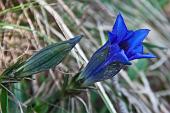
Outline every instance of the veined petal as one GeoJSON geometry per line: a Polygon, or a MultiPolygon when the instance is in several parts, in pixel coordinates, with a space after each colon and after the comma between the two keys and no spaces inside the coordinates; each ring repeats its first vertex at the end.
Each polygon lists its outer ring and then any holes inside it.
{"type": "Polygon", "coordinates": [[[107,43],[106,44],[96,51],[92,56],[89,62],[82,73],[83,76],[84,74],[85,78],[86,78],[91,75],[92,72],[96,69],[102,64],[104,63],[107,58],[109,53],[109,46],[108,48],[109,44],[108,46],[107,43]]]}
{"type": "Polygon", "coordinates": [[[108,32],[108,35],[109,39],[108,40],[110,44],[113,44],[118,43],[118,40],[116,35],[111,32],[108,32]]]}
{"type": "Polygon", "coordinates": [[[91,76],[90,76],[86,79],[85,80],[83,83],[84,86],[87,86],[99,81],[105,80],[111,78],[117,74],[123,67],[124,65],[120,63],[115,62],[108,65],[109,66],[104,67],[97,71],[93,72],[91,76]]]}
{"type": "MultiPolygon", "coordinates": [[[[119,14],[116,19],[115,23],[112,30],[112,34],[114,34],[114,36],[117,36],[115,37],[118,43],[119,42],[123,39],[123,36],[124,38],[127,32],[127,28],[124,21],[123,16],[122,18],[121,14],[119,14]]],[[[112,41],[114,41],[113,39],[112,41]]]]}
{"type": "Polygon", "coordinates": [[[127,54],[125,51],[125,53],[127,56],[129,58],[137,53],[139,53],[143,54],[143,47],[142,43],[140,44],[133,49],[129,52],[127,54]]]}
{"type": "Polygon", "coordinates": [[[133,52],[134,53],[143,53],[143,47],[142,43],[138,45],[133,49],[132,53],[133,52]]]}
{"type": "Polygon", "coordinates": [[[116,53],[120,52],[121,50],[118,44],[112,44],[111,46],[110,44],[109,51],[109,56],[107,57],[111,57],[116,53]]]}
{"type": "Polygon", "coordinates": [[[131,63],[129,61],[127,56],[125,55],[124,50],[120,50],[122,51],[116,53],[110,57],[104,65],[105,66],[110,64],[111,63],[115,62],[119,62],[126,65],[130,65],[131,63]]]}
{"type": "Polygon", "coordinates": [[[129,30],[128,30],[126,35],[119,44],[119,45],[121,48],[122,49],[126,52],[124,53],[126,53],[130,46],[128,43],[128,40],[133,36],[134,32],[135,31],[129,30]]]}
{"type": "Polygon", "coordinates": [[[126,35],[123,39],[122,41],[128,40],[131,36],[132,38],[132,36],[134,32],[135,31],[129,30],[128,30],[126,35]]]}
{"type": "MultiPolygon", "coordinates": [[[[116,54],[111,57],[112,58],[108,57],[108,59],[97,67],[96,66],[95,70],[93,70],[90,74],[89,72],[89,76],[86,76],[86,79],[84,83],[84,84],[88,85],[86,84],[91,84],[95,82],[107,79],[113,76],[118,73],[124,64],[129,65],[131,64],[128,59],[123,50],[119,51],[121,52],[114,53],[116,54]]],[[[87,73],[82,73],[85,74],[87,73]]]]}
{"type": "Polygon", "coordinates": [[[142,42],[148,34],[150,30],[146,29],[141,29],[136,31],[135,31],[132,37],[128,39],[125,43],[127,43],[128,48],[127,53],[129,52],[142,42]]]}
{"type": "Polygon", "coordinates": [[[144,58],[155,58],[157,57],[152,54],[148,53],[146,54],[136,53],[136,54],[130,57],[129,60],[139,59],[144,58]]]}

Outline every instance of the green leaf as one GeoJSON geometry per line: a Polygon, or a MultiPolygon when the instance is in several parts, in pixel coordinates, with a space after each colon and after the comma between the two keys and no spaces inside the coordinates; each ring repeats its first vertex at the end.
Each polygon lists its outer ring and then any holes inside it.
{"type": "Polygon", "coordinates": [[[42,49],[27,60],[21,67],[17,69],[14,73],[16,76],[20,76],[22,77],[27,76],[43,71],[47,70],[51,68],[53,68],[57,65],[65,58],[72,49],[80,40],[82,36],[76,36],[76,37],[66,41],[63,41],[59,43],[55,43],[48,46],[42,49]]]}
{"type": "Polygon", "coordinates": [[[1,100],[0,98],[1,102],[2,113],[8,113],[8,92],[3,88],[2,87],[1,96],[1,100]]]}
{"type": "MultiPolygon", "coordinates": [[[[146,59],[141,59],[136,62],[138,63],[135,63],[136,68],[139,70],[146,71],[148,67],[148,60],[146,59]]],[[[135,80],[138,74],[138,72],[133,68],[128,68],[128,72],[127,70],[129,76],[131,80],[135,80]]]]}
{"type": "Polygon", "coordinates": [[[27,106],[26,111],[26,113],[33,113],[34,112],[32,106],[27,106]]]}
{"type": "Polygon", "coordinates": [[[47,113],[48,109],[48,104],[44,102],[40,101],[37,99],[36,98],[36,103],[34,109],[37,113],[47,113]]]}
{"type": "Polygon", "coordinates": [[[10,113],[20,113],[20,108],[18,106],[18,102],[16,101],[20,101],[20,103],[22,99],[21,90],[21,85],[20,87],[21,83],[16,83],[11,85],[10,86],[10,90],[11,92],[14,96],[13,96],[12,95],[13,99],[9,99],[9,110],[8,108],[9,112],[10,113]],[[14,97],[15,96],[15,99],[14,97]]]}
{"type": "Polygon", "coordinates": [[[137,69],[138,67],[138,70],[146,71],[148,67],[148,60],[146,59],[142,59],[138,60],[138,62],[136,64],[137,69]]]}
{"type": "Polygon", "coordinates": [[[163,50],[163,49],[167,49],[167,48],[156,45],[144,42],[143,41],[143,45],[148,48],[157,48],[163,50]]]}
{"type": "Polygon", "coordinates": [[[128,74],[128,75],[131,80],[135,80],[136,78],[137,73],[136,70],[135,70],[132,68],[128,68],[128,72],[127,70],[128,74]]]}

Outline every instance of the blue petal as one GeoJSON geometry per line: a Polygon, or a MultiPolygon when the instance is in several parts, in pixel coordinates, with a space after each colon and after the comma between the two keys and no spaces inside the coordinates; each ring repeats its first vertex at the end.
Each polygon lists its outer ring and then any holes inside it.
{"type": "Polygon", "coordinates": [[[110,57],[106,63],[105,62],[104,66],[109,65],[109,64],[114,62],[118,62],[122,63],[126,65],[130,65],[131,63],[129,61],[127,56],[125,55],[124,50],[120,50],[122,51],[115,53],[116,54],[112,55],[112,57],[110,57]]]}
{"type": "Polygon", "coordinates": [[[137,53],[139,53],[143,54],[143,47],[142,43],[140,44],[134,48],[134,49],[127,53],[126,54],[126,50],[125,53],[127,56],[129,58],[137,53]]]}
{"type": "Polygon", "coordinates": [[[123,67],[124,65],[123,64],[114,62],[114,63],[109,64],[108,66],[104,67],[99,70],[95,71],[90,75],[92,76],[90,76],[86,79],[85,80],[83,83],[84,86],[87,86],[99,81],[100,81],[111,78],[117,74],[123,67]]]}
{"type": "MultiPolygon", "coordinates": [[[[127,65],[131,65],[131,64],[128,59],[123,50],[122,50],[119,52],[115,53],[112,57],[108,57],[108,59],[104,62],[96,67],[89,75],[90,76],[86,76],[86,78],[90,78],[96,81],[97,79],[97,81],[101,79],[102,77],[100,76],[105,76],[108,74],[106,72],[105,75],[101,74],[107,71],[104,71],[106,69],[109,67],[110,67],[110,65],[119,63],[122,64],[127,65]],[[103,70],[102,73],[101,70],[103,70]]],[[[111,70],[114,71],[116,70],[111,70]]],[[[110,72],[109,75],[111,74],[110,72]]]]}
{"type": "Polygon", "coordinates": [[[122,41],[127,40],[131,37],[132,37],[132,36],[134,32],[135,31],[129,30],[128,30],[126,35],[123,39],[122,41]]]}
{"type": "Polygon", "coordinates": [[[129,49],[130,45],[128,44],[128,40],[133,36],[134,32],[135,31],[129,30],[126,35],[119,44],[119,45],[121,48],[122,49],[125,51],[125,54],[128,49],[129,49]]]}
{"type": "Polygon", "coordinates": [[[118,39],[117,39],[116,35],[111,32],[108,32],[108,35],[109,39],[108,39],[110,44],[113,44],[118,43],[118,39]]]}
{"type": "Polygon", "coordinates": [[[128,43],[127,44],[128,47],[129,45],[128,50],[127,52],[129,52],[142,42],[148,34],[150,30],[146,29],[142,29],[135,31],[132,37],[127,40],[128,41],[124,43],[128,43]]]}
{"type": "Polygon", "coordinates": [[[83,74],[85,78],[86,78],[91,75],[92,72],[102,64],[104,63],[107,58],[109,53],[109,48],[108,41],[107,43],[95,52],[92,56],[90,60],[82,73],[82,76],[83,74]]]}
{"type": "Polygon", "coordinates": [[[109,48],[109,56],[107,57],[111,57],[115,54],[121,51],[121,50],[118,44],[112,44],[109,48]]]}
{"type": "Polygon", "coordinates": [[[111,57],[110,57],[104,62],[96,67],[95,70],[92,71],[89,75],[90,76],[86,76],[86,78],[83,84],[86,85],[93,84],[95,82],[107,79],[112,77],[116,74],[121,70],[123,65],[126,64],[124,65],[129,65],[131,64],[128,59],[123,50],[120,50],[122,51],[116,53],[111,57]]]}
{"type": "MultiPolygon", "coordinates": [[[[124,38],[127,32],[127,28],[124,21],[123,16],[122,18],[121,14],[119,14],[116,19],[115,23],[112,30],[112,34],[115,34],[113,35],[117,37],[114,37],[118,39],[116,39],[119,43],[123,38],[123,36],[124,38]]],[[[112,41],[114,41],[113,39],[112,41]]]]}
{"type": "Polygon", "coordinates": [[[155,58],[157,57],[152,54],[148,53],[146,54],[136,53],[136,54],[130,57],[129,60],[139,59],[144,58],[155,58]]]}
{"type": "Polygon", "coordinates": [[[135,53],[143,53],[143,47],[142,43],[140,44],[134,48],[132,52],[135,53]]]}

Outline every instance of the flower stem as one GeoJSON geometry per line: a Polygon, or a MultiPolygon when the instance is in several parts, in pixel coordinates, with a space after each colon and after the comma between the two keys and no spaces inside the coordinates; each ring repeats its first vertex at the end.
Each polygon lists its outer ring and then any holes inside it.
{"type": "Polygon", "coordinates": [[[95,83],[96,87],[100,88],[99,89],[98,93],[99,91],[99,94],[106,105],[106,106],[110,112],[111,113],[117,113],[113,105],[110,100],[103,87],[101,83],[100,82],[96,82],[98,83],[95,83]]]}
{"type": "MultiPolygon", "coordinates": [[[[98,93],[99,91],[99,94],[106,105],[106,106],[110,112],[111,113],[117,113],[111,101],[105,91],[101,83],[97,82],[96,84],[95,82],[96,87],[100,88],[99,89],[98,93]]],[[[103,29],[99,29],[100,34],[101,38],[100,36],[102,43],[103,46],[106,41],[105,36],[104,38],[104,34],[102,30],[103,29]]]]}

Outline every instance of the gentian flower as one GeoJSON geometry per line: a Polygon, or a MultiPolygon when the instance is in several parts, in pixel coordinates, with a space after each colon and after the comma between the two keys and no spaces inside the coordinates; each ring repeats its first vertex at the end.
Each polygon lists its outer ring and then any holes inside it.
{"type": "Polygon", "coordinates": [[[148,34],[150,30],[146,29],[140,29],[135,31],[131,30],[128,30],[125,24],[123,17],[119,14],[116,19],[115,23],[112,29],[112,32],[108,32],[108,41],[100,48],[93,54],[89,62],[85,68],[80,74],[79,79],[82,79],[83,81],[83,85],[87,86],[96,82],[111,78],[112,77],[118,73],[125,65],[130,65],[132,60],[144,58],[155,58],[155,56],[149,53],[144,53],[143,46],[143,41],[148,34]]]}

